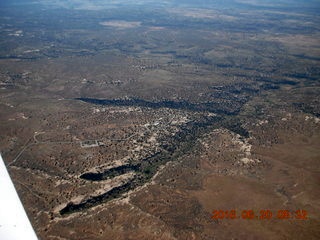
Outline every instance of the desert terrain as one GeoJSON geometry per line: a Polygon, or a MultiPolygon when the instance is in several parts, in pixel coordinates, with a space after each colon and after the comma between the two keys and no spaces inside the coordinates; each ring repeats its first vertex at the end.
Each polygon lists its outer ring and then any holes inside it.
{"type": "Polygon", "coordinates": [[[294,0],[282,1],[169,1],[157,2],[144,0],[133,2],[125,0],[108,2],[100,1],[69,0],[27,1],[21,0],[0,2],[0,151],[31,222],[39,238],[45,240],[126,239],[202,239],[320,239],[319,201],[320,147],[320,7],[317,1],[303,3],[294,0]]]}

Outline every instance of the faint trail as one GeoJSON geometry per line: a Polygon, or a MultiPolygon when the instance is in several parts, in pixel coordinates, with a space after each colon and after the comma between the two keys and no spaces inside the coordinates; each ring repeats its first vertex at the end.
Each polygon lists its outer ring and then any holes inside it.
{"type": "Polygon", "coordinates": [[[33,145],[33,143],[31,144],[28,143],[33,139],[31,137],[25,144],[23,148],[18,154],[7,166],[8,167],[10,166],[18,160],[21,155],[29,146],[33,145]]]}
{"type": "Polygon", "coordinates": [[[45,198],[37,194],[26,185],[18,180],[14,180],[17,182],[22,186],[28,190],[31,194],[40,199],[45,200],[45,198]]]}
{"type": "MultiPolygon", "coordinates": [[[[97,141],[95,142],[107,140],[112,141],[127,141],[133,137],[141,133],[135,133],[125,138],[121,139],[111,139],[107,138],[97,139],[89,139],[73,141],[48,141],[44,142],[37,139],[37,136],[46,133],[44,132],[35,132],[33,136],[25,143],[22,149],[17,155],[11,162],[7,164],[7,167],[9,167],[17,161],[25,150],[31,146],[41,144],[70,144],[77,143],[81,145],[82,142],[91,141],[97,141]],[[29,142],[33,139],[35,142],[36,143],[31,143],[29,142]]],[[[147,130],[143,132],[142,133],[146,133],[147,131],[147,130]]],[[[147,129],[150,131],[148,128],[147,129]]]]}
{"type": "Polygon", "coordinates": [[[45,133],[46,132],[35,132],[33,138],[34,139],[36,143],[40,143],[42,141],[40,141],[36,138],[37,136],[45,133]]]}

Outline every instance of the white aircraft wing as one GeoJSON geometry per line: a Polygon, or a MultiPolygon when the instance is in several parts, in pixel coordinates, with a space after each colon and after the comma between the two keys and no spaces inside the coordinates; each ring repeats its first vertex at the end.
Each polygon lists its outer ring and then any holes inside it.
{"type": "Polygon", "coordinates": [[[0,240],[36,240],[38,239],[30,222],[25,211],[6,168],[6,167],[0,154],[0,240]]]}

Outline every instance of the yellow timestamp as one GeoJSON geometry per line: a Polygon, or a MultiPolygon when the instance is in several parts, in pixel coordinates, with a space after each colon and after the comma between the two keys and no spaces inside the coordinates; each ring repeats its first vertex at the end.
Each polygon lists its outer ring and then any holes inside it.
{"type": "Polygon", "coordinates": [[[302,220],[307,220],[308,218],[308,212],[305,210],[301,209],[295,210],[297,211],[292,211],[284,209],[275,211],[272,211],[268,209],[264,209],[256,211],[249,209],[240,211],[234,210],[236,209],[232,209],[230,210],[214,210],[212,213],[211,219],[217,220],[220,219],[240,219],[251,220],[255,219],[260,220],[267,220],[274,219],[287,220],[291,219],[302,220]]]}

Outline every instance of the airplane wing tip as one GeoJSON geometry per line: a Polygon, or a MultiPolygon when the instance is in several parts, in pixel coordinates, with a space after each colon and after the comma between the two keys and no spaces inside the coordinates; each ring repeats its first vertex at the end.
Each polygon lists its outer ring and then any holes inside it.
{"type": "Polygon", "coordinates": [[[32,226],[30,222],[23,206],[17,193],[13,183],[1,155],[0,153],[0,190],[1,194],[0,201],[0,240],[36,240],[38,239],[32,226]]]}

